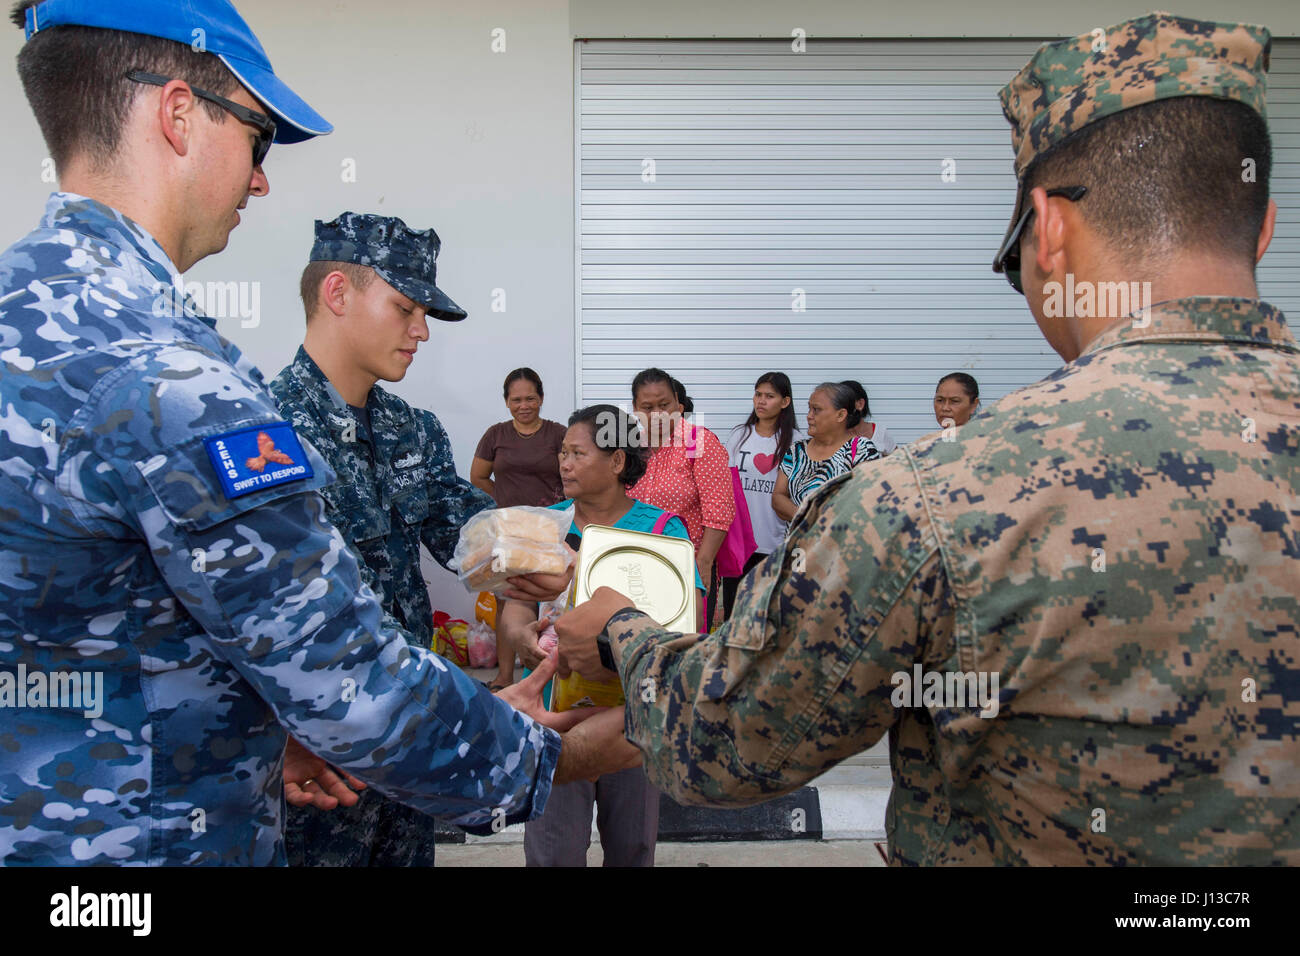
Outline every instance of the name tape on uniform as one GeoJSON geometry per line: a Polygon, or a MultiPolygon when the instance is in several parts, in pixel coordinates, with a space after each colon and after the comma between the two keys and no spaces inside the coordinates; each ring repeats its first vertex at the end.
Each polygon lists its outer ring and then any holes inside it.
{"type": "Polygon", "coordinates": [[[205,439],[204,444],[228,500],[288,482],[310,478],[314,474],[304,450],[288,422],[248,427],[205,439]]]}

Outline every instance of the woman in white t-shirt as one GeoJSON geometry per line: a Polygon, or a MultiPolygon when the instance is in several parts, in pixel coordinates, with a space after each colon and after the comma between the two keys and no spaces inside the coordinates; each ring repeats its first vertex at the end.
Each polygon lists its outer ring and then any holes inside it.
{"type": "MultiPolygon", "coordinates": [[[[759,378],[754,388],[753,411],[746,422],[732,430],[727,445],[731,466],[738,469],[757,548],[745,566],[745,574],[774,551],[784,538],[787,525],[772,508],[772,495],[781,461],[793,442],[803,439],[792,404],[792,390],[789,378],[783,372],[767,372],[759,378]]],[[[740,578],[723,578],[724,614],[729,617],[740,578]]]]}
{"type": "Polygon", "coordinates": [[[872,419],[867,392],[862,384],[855,380],[846,380],[841,383],[854,391],[856,398],[856,409],[861,417],[861,421],[852,431],[853,436],[869,439],[883,457],[893,451],[898,446],[885,426],[872,419]]]}

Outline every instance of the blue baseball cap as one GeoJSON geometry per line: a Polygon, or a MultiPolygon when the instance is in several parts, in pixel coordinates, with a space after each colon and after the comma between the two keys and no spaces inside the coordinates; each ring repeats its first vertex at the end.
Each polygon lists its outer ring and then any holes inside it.
{"type": "Polygon", "coordinates": [[[277,77],[260,42],[229,0],[46,0],[26,10],[26,39],[51,26],[74,25],[149,35],[170,40],[216,55],[254,97],[267,106],[277,120],[274,141],[285,145],[332,132],[333,127],[277,77]]]}

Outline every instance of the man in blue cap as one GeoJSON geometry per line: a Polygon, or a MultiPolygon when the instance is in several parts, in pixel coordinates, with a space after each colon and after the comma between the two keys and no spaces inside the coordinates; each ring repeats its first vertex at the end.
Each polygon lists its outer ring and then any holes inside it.
{"type": "Polygon", "coordinates": [[[61,178],[40,226],[0,256],[0,708],[0,860],[8,864],[283,864],[282,800],[327,806],[356,799],[323,760],[417,809],[486,830],[541,815],[553,782],[591,777],[640,759],[622,738],[621,712],[607,710],[560,737],[568,725],[541,711],[539,686],[510,690],[518,711],[393,628],[340,534],[326,519],[320,491],[335,478],[327,462],[282,419],[260,373],[187,299],[182,309],[155,309],[157,288],[224,246],[248,198],[268,193],[262,162],[272,141],[295,142],[330,131],[329,125],[276,78],[260,44],[227,0],[49,0],[19,4],[14,15],[29,37],[17,63],[24,87],[61,178]]]}
{"type": "MultiPolygon", "coordinates": [[[[359,559],[359,569],[393,621],[412,642],[429,651],[433,643],[432,609],[420,564],[421,543],[444,567],[451,558],[461,528],[470,516],[494,505],[491,498],[457,475],[448,435],[432,412],[413,408],[375,383],[403,380],[421,343],[429,339],[428,317],[457,322],[467,314],[436,286],[436,260],[441,244],[434,230],[410,230],[401,219],[347,212],[332,221],[315,223],[315,240],[300,286],[307,322],[305,342],[270,387],[297,436],[308,439],[339,477],[322,491],[328,515],[359,559]]],[[[311,808],[290,808],[286,825],[286,842],[290,865],[383,866],[434,864],[434,819],[373,792],[363,795],[358,806],[323,814],[311,808]]]]}

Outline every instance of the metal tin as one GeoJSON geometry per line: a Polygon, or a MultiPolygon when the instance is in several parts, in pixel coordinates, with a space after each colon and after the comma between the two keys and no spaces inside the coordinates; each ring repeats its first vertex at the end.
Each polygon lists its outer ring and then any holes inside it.
{"type": "Polygon", "coordinates": [[[584,527],[574,578],[573,604],[578,605],[589,599],[594,591],[603,586],[611,587],[627,597],[642,611],[662,626],[675,631],[695,634],[697,627],[697,601],[695,552],[690,540],[594,525],[584,527]]]}

